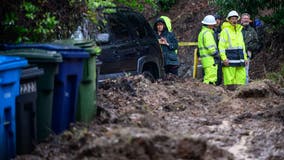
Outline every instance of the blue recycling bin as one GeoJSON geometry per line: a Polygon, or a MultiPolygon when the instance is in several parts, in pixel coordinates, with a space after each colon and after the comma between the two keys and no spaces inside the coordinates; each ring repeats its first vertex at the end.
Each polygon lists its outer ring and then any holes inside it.
{"type": "MultiPolygon", "coordinates": [[[[36,125],[34,129],[36,129],[36,133],[35,138],[36,138],[36,142],[40,142],[45,140],[49,136],[52,131],[51,129],[52,123],[52,112],[54,89],[54,83],[55,75],[58,73],[59,63],[62,63],[62,58],[61,54],[60,54],[55,51],[41,50],[43,49],[25,48],[11,49],[11,46],[8,50],[4,51],[0,51],[0,55],[6,55],[22,57],[28,60],[29,64],[38,66],[40,68],[44,70],[44,74],[39,77],[36,81],[37,91],[36,96],[36,107],[31,107],[31,112],[24,112],[27,113],[31,113],[34,108],[36,110],[35,115],[36,125]]],[[[18,154],[27,151],[29,147],[26,142],[31,138],[23,135],[22,139],[16,138],[18,143],[19,141],[21,145],[17,145],[18,150],[17,151],[18,154]]],[[[35,100],[33,97],[27,99],[24,97],[19,99],[21,105],[23,101],[31,104],[31,103],[27,101],[35,100]]],[[[31,136],[33,136],[25,131],[30,130],[25,126],[22,127],[23,131],[31,136]]],[[[29,75],[38,73],[34,70],[31,70],[29,75]]],[[[17,129],[17,135],[21,134],[21,129],[17,129]]],[[[22,123],[26,121],[18,116],[16,117],[21,120],[22,123]]],[[[25,118],[32,118],[29,116],[25,116],[25,118]]],[[[28,107],[24,104],[24,108],[28,107]]],[[[26,109],[24,109],[24,111],[29,111],[26,109]]],[[[16,125],[19,127],[19,123],[16,125]]],[[[32,123],[30,120],[26,120],[29,121],[32,123]]],[[[16,104],[16,108],[18,108],[16,104]]],[[[32,127],[32,125],[29,126],[32,127]]]]}
{"type": "Polygon", "coordinates": [[[47,50],[56,51],[61,54],[64,62],[59,64],[59,70],[57,75],[55,76],[54,91],[52,114],[52,129],[56,134],[60,133],[69,127],[69,124],[75,121],[76,107],[78,96],[78,91],[79,85],[81,81],[83,73],[83,60],[90,57],[88,52],[81,48],[69,44],[57,43],[35,43],[31,44],[15,44],[17,45],[9,44],[1,44],[0,48],[8,49],[29,48],[34,48],[47,50]]]}
{"type": "Polygon", "coordinates": [[[81,81],[82,77],[83,67],[83,58],[88,58],[89,54],[84,51],[77,52],[71,51],[61,52],[63,58],[63,62],[59,66],[59,74],[55,78],[55,83],[54,98],[53,109],[52,128],[55,133],[60,133],[69,127],[70,123],[75,121],[76,108],[78,93],[79,85],[81,81]],[[72,55],[72,57],[68,56],[72,55]]]}
{"type": "Polygon", "coordinates": [[[0,56],[0,159],[3,160],[10,159],[14,157],[16,152],[16,137],[15,114],[15,103],[16,97],[19,95],[20,87],[19,85],[21,72],[21,67],[27,66],[27,61],[19,57],[0,56]]]}

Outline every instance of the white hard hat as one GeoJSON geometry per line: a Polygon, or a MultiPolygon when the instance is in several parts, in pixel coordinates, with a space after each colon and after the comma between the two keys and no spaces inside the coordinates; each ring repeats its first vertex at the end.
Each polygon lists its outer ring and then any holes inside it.
{"type": "Polygon", "coordinates": [[[227,20],[228,22],[230,17],[234,17],[234,16],[238,17],[238,21],[240,18],[240,17],[237,12],[233,10],[234,11],[230,11],[227,16],[226,20],[227,20]]]}
{"type": "Polygon", "coordinates": [[[212,15],[207,15],[207,17],[206,15],[201,23],[207,25],[215,25],[216,23],[215,17],[212,15]]]}

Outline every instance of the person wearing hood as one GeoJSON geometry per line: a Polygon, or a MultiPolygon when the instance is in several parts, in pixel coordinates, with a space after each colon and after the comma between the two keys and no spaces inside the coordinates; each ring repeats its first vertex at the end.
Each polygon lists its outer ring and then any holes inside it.
{"type": "Polygon", "coordinates": [[[245,66],[248,62],[247,61],[247,56],[245,48],[245,45],[242,33],[242,28],[243,28],[240,24],[236,24],[240,18],[240,17],[236,11],[232,11],[230,12],[229,12],[226,19],[227,21],[222,24],[222,30],[220,34],[220,38],[218,47],[223,65],[222,69],[223,75],[223,81],[225,86],[230,90],[234,90],[240,85],[245,85],[246,83],[246,73],[245,66]]]}
{"type": "Polygon", "coordinates": [[[255,53],[259,50],[260,47],[259,43],[258,36],[254,28],[250,26],[251,18],[250,20],[250,15],[247,13],[243,13],[241,17],[241,23],[243,27],[242,31],[245,43],[247,53],[248,57],[248,63],[246,67],[246,75],[247,73],[246,84],[250,83],[249,82],[249,61],[253,58],[255,53]]]}
{"type": "Polygon", "coordinates": [[[203,83],[216,85],[217,79],[218,61],[219,53],[218,55],[218,50],[214,36],[214,31],[213,29],[216,24],[215,16],[211,15],[207,15],[203,20],[201,23],[203,24],[201,31],[198,36],[198,42],[199,56],[201,59],[202,66],[204,71],[203,83]]]}
{"type": "Polygon", "coordinates": [[[154,24],[154,27],[153,27],[162,50],[164,58],[165,66],[165,70],[166,74],[172,73],[170,74],[178,75],[178,70],[179,64],[178,57],[175,50],[177,50],[178,46],[178,42],[175,37],[174,33],[169,31],[169,29],[166,24],[165,20],[162,18],[158,18],[154,24]]]}

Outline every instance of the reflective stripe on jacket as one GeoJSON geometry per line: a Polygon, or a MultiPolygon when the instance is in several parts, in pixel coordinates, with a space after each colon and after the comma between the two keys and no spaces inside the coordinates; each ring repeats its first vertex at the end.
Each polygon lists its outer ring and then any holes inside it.
{"type": "Polygon", "coordinates": [[[223,61],[227,59],[229,60],[229,66],[244,66],[244,61],[247,60],[247,55],[245,51],[245,44],[243,39],[242,30],[242,26],[238,24],[237,23],[236,27],[232,26],[229,22],[224,22],[222,26],[222,30],[220,34],[219,47],[219,49],[222,62],[223,61]]]}
{"type": "Polygon", "coordinates": [[[212,66],[214,63],[215,65],[214,56],[218,56],[218,51],[216,43],[214,37],[214,32],[213,30],[208,28],[208,27],[203,26],[201,31],[198,36],[198,43],[199,53],[203,67],[205,68],[206,67],[212,66]]]}

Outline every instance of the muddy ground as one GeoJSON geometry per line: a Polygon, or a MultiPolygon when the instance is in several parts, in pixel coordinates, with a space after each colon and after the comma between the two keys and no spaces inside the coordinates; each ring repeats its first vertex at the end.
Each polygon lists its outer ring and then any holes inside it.
{"type": "Polygon", "coordinates": [[[220,86],[207,85],[192,79],[180,79],[172,77],[152,83],[140,76],[134,76],[106,82],[100,88],[98,94],[98,117],[90,124],[73,124],[69,130],[58,136],[51,136],[47,142],[38,145],[32,154],[19,157],[16,159],[99,159],[104,160],[115,159],[119,160],[136,159],[162,160],[187,159],[197,160],[238,159],[253,160],[257,159],[270,160],[277,160],[284,159],[284,96],[279,87],[268,80],[257,81],[253,82],[246,87],[242,87],[235,91],[229,91],[220,86]]]}

